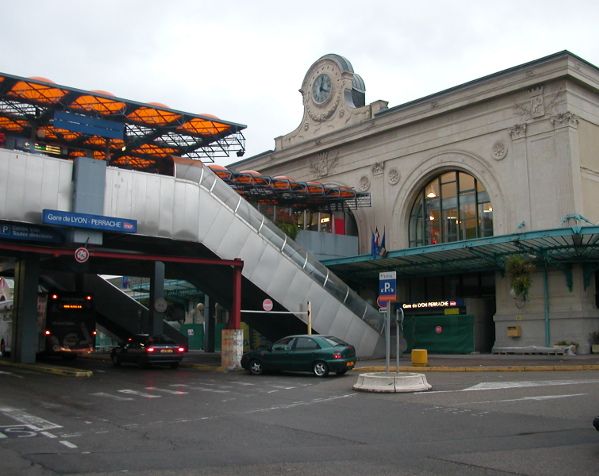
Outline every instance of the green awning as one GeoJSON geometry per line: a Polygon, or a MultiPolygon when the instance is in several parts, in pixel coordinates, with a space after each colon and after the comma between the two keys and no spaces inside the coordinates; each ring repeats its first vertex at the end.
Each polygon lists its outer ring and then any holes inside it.
{"type": "Polygon", "coordinates": [[[551,267],[574,263],[599,264],[599,226],[575,226],[566,228],[553,229],[475,239],[390,251],[383,257],[373,258],[370,254],[338,259],[326,260],[322,263],[340,277],[378,278],[378,272],[395,270],[398,277],[410,277],[496,271],[504,270],[506,257],[513,255],[525,255],[533,262],[546,264],[551,267]]]}

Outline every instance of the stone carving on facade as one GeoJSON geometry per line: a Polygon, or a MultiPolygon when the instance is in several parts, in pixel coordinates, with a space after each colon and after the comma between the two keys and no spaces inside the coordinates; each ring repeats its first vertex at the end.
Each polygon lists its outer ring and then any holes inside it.
{"type": "Polygon", "coordinates": [[[500,140],[499,140],[494,143],[492,147],[491,154],[492,158],[496,160],[500,160],[504,159],[507,155],[508,151],[508,148],[504,141],[500,140]]]}
{"type": "Polygon", "coordinates": [[[389,170],[388,178],[389,184],[394,185],[398,184],[401,178],[401,173],[394,167],[389,170]]]}
{"type": "Polygon", "coordinates": [[[528,89],[529,97],[526,101],[514,105],[514,111],[526,121],[539,118],[554,112],[565,93],[563,89],[555,92],[550,100],[546,99],[544,92],[545,88],[542,84],[528,89]]]}
{"type": "Polygon", "coordinates": [[[522,124],[517,124],[512,127],[509,132],[512,139],[513,140],[521,139],[526,137],[527,126],[528,125],[524,123],[522,124]]]}
{"type": "Polygon", "coordinates": [[[382,175],[384,172],[384,162],[375,162],[373,166],[372,167],[372,171],[373,175],[382,175]]]}
{"type": "Polygon", "coordinates": [[[526,102],[521,103],[517,103],[513,106],[517,114],[518,114],[526,120],[542,117],[545,113],[544,98],[545,97],[541,94],[529,98],[526,102]]]}
{"type": "Polygon", "coordinates": [[[555,128],[564,127],[570,127],[577,128],[579,122],[577,116],[571,112],[567,111],[568,112],[561,113],[556,115],[551,118],[551,123],[555,128]]]}
{"type": "Polygon", "coordinates": [[[338,152],[331,154],[328,151],[317,154],[316,158],[310,162],[310,168],[314,175],[315,175],[319,178],[324,177],[332,173],[338,161],[338,152]]]}
{"type": "Polygon", "coordinates": [[[358,188],[359,190],[364,192],[369,190],[370,188],[371,183],[369,177],[368,177],[364,175],[359,179],[359,183],[358,188]]]}

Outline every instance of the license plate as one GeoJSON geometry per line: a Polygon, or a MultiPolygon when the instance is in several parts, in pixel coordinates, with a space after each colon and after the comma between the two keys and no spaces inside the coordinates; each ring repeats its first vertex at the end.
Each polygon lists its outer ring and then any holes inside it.
{"type": "Polygon", "coordinates": [[[353,367],[354,365],[354,363],[352,362],[346,362],[346,366],[349,367],[353,367]]]}
{"type": "Polygon", "coordinates": [[[163,349],[162,348],[161,353],[171,353],[174,351],[171,349],[163,349]]]}

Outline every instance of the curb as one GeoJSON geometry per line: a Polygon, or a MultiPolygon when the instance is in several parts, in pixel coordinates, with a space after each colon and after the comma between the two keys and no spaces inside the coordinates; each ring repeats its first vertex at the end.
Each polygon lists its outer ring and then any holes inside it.
{"type": "Polygon", "coordinates": [[[210,364],[186,363],[182,363],[180,367],[188,368],[192,368],[197,370],[206,371],[211,371],[225,373],[242,373],[246,371],[242,368],[236,369],[228,369],[224,367],[218,365],[210,364]]]}
{"type": "Polygon", "coordinates": [[[0,360],[0,365],[19,368],[36,372],[57,375],[76,377],[93,377],[93,372],[89,370],[43,365],[22,363],[18,363],[10,361],[0,360]]]}
{"type": "MultiPolygon", "coordinates": [[[[534,371],[538,372],[545,371],[576,371],[599,370],[599,364],[581,364],[579,365],[546,365],[528,366],[524,365],[512,366],[476,366],[454,367],[432,366],[401,366],[397,369],[394,365],[389,367],[390,372],[450,372],[529,372],[534,371]]],[[[386,372],[386,366],[365,366],[363,367],[354,368],[352,372],[386,372]]]]}

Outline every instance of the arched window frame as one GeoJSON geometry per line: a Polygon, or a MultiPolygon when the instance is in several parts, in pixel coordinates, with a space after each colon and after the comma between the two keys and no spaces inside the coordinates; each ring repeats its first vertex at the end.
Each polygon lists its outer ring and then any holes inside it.
{"type": "Polygon", "coordinates": [[[453,169],[439,173],[425,184],[416,195],[410,214],[409,223],[409,246],[413,247],[450,242],[489,236],[493,236],[493,208],[487,191],[480,181],[474,176],[462,170],[453,169]]]}

